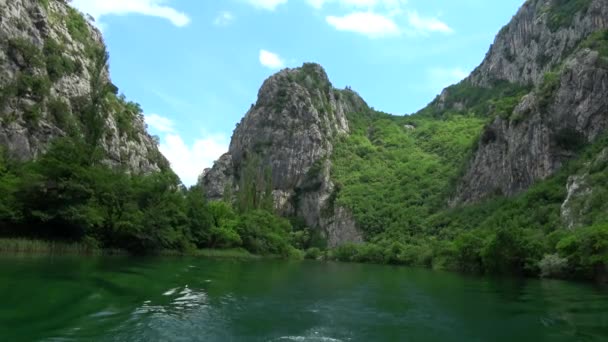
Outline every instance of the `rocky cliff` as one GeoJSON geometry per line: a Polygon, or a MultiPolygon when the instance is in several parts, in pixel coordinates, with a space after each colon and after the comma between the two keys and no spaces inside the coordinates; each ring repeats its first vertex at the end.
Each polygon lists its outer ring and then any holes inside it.
{"type": "Polygon", "coordinates": [[[282,70],[265,81],[259,91],[257,101],[247,113],[235,130],[230,145],[229,152],[221,157],[204,175],[202,181],[208,197],[212,199],[222,198],[226,192],[239,192],[246,163],[255,160],[270,171],[275,208],[284,216],[297,216],[304,219],[308,227],[321,229],[331,246],[348,241],[361,241],[361,237],[350,214],[346,209],[333,205],[334,185],[330,178],[330,158],[334,139],[349,132],[349,125],[345,113],[360,111],[368,106],[354,91],[334,89],[322,67],[316,64],[305,64],[299,68],[282,70]]]}
{"type": "Polygon", "coordinates": [[[138,105],[127,101],[123,96],[117,96],[118,89],[110,82],[104,43],[100,32],[82,15],[63,1],[55,0],[0,0],[0,145],[5,147],[12,157],[24,160],[35,158],[46,150],[53,139],[70,134],[83,135],[95,135],[95,143],[100,143],[106,152],[106,162],[113,166],[125,166],[133,172],[153,172],[169,166],[158,150],[157,143],[146,131],[143,115],[138,105]]]}
{"type": "MultiPolygon", "coordinates": [[[[526,189],[536,181],[552,175],[568,160],[577,155],[577,151],[587,143],[592,142],[608,127],[608,40],[608,3],[604,0],[528,0],[510,23],[502,29],[483,62],[461,85],[492,90],[503,84],[527,89],[528,94],[520,93],[511,109],[502,115],[497,115],[485,128],[469,166],[452,201],[452,205],[474,202],[495,194],[514,195],[526,189]]],[[[450,97],[449,88],[432,104],[443,108],[458,105],[466,108],[466,103],[447,104],[444,100],[450,97]]],[[[491,116],[492,105],[487,113],[480,114],[491,116]]]]}

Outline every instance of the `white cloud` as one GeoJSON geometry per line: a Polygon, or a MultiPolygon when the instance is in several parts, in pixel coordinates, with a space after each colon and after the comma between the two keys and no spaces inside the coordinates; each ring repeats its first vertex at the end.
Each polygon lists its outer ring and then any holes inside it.
{"type": "Polygon", "coordinates": [[[249,3],[255,7],[267,10],[275,10],[276,7],[282,4],[286,4],[288,0],[245,0],[249,3]]]}
{"type": "Polygon", "coordinates": [[[145,115],[145,120],[152,132],[161,134],[159,149],[162,154],[168,159],[174,172],[178,175],[183,183],[188,186],[196,184],[198,178],[205,168],[211,167],[215,161],[224,153],[228,150],[229,142],[227,138],[224,134],[204,134],[189,145],[185,141],[176,131],[174,123],[171,119],[155,114],[145,115]]]}
{"type": "Polygon", "coordinates": [[[184,13],[164,4],[166,0],[73,0],[71,5],[81,11],[89,14],[97,20],[103,16],[108,15],[117,15],[138,14],[163,18],[169,20],[176,26],[181,27],[189,24],[190,18],[184,13]]]}
{"type": "Polygon", "coordinates": [[[165,117],[163,117],[157,114],[146,114],[145,117],[145,121],[148,126],[155,130],[159,132],[166,133],[174,132],[174,125],[173,121],[165,117]]]}
{"type": "Polygon", "coordinates": [[[325,5],[331,2],[339,3],[341,5],[345,7],[366,7],[370,8],[376,6],[380,0],[307,0],[308,3],[313,7],[317,9],[321,8],[325,5]]]}
{"type": "Polygon", "coordinates": [[[383,7],[387,9],[392,10],[401,6],[407,3],[407,0],[307,0],[308,4],[317,9],[320,9],[327,4],[332,3],[336,3],[343,7],[350,8],[366,8],[383,7]]]}
{"type": "Polygon", "coordinates": [[[326,16],[326,22],[338,30],[354,32],[365,35],[369,37],[374,38],[392,35],[398,35],[400,32],[398,25],[389,17],[370,12],[354,12],[341,17],[331,16],[326,16]]]}
{"type": "Polygon", "coordinates": [[[428,71],[428,83],[429,89],[438,92],[448,86],[456,83],[468,76],[468,72],[460,68],[433,68],[428,71]]]}
{"type": "Polygon", "coordinates": [[[221,134],[207,135],[195,140],[192,145],[188,146],[184,141],[180,135],[172,133],[162,137],[159,148],[161,152],[169,161],[172,168],[186,186],[190,186],[195,184],[205,168],[211,167],[213,163],[217,159],[228,150],[228,140],[225,135],[221,134]]]}
{"type": "Polygon", "coordinates": [[[283,60],[279,55],[266,50],[262,49],[259,54],[259,60],[262,65],[268,68],[273,69],[278,69],[283,68],[285,64],[283,60]]]}
{"type": "Polygon", "coordinates": [[[230,24],[234,21],[235,17],[234,16],[231,12],[227,11],[223,11],[218,14],[214,21],[214,25],[219,26],[226,26],[230,24]]]}
{"type": "Polygon", "coordinates": [[[410,11],[408,14],[408,19],[409,25],[415,29],[419,33],[439,32],[444,33],[451,33],[454,31],[447,24],[441,21],[437,18],[431,17],[422,17],[415,11],[410,11]]]}

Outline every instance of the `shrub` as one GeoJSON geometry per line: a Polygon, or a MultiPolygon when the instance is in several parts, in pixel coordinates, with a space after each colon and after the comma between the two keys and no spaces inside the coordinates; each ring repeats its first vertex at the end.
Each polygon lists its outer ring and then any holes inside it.
{"type": "Polygon", "coordinates": [[[337,261],[350,262],[354,261],[358,251],[359,246],[354,244],[345,244],[337,247],[331,251],[331,258],[337,260],[337,261]]]}
{"type": "Polygon", "coordinates": [[[47,108],[48,106],[48,111],[51,116],[59,128],[66,130],[70,125],[70,109],[68,104],[59,99],[51,99],[48,103],[47,108]]]}
{"type": "Polygon", "coordinates": [[[66,24],[68,31],[73,39],[77,41],[86,45],[90,38],[90,34],[88,24],[82,14],[72,7],[68,7],[68,14],[66,20],[66,24]]]}
{"type": "Polygon", "coordinates": [[[592,0],[552,0],[549,10],[548,21],[548,25],[551,31],[557,31],[558,29],[572,25],[575,16],[579,13],[587,10],[587,9],[592,2],[592,0]]]}
{"type": "Polygon", "coordinates": [[[608,224],[603,224],[590,227],[577,229],[570,235],[565,237],[559,241],[556,247],[559,254],[567,259],[570,273],[576,276],[590,279],[596,277],[608,263],[608,224]]]}
{"type": "Polygon", "coordinates": [[[8,41],[8,55],[12,60],[17,61],[22,58],[25,65],[20,65],[23,67],[42,67],[44,63],[40,49],[27,39],[23,38],[15,38],[8,41]]]}
{"type": "Polygon", "coordinates": [[[23,115],[24,120],[28,128],[32,129],[38,126],[39,122],[42,117],[42,110],[40,106],[41,105],[35,104],[25,109],[23,115]]]}
{"type": "Polygon", "coordinates": [[[310,259],[317,260],[321,257],[322,253],[320,249],[315,247],[314,247],[307,249],[304,256],[306,259],[310,259]]]}
{"type": "Polygon", "coordinates": [[[568,264],[568,260],[559,256],[558,254],[546,254],[543,258],[538,264],[540,271],[540,276],[550,278],[558,278],[563,276],[567,268],[568,264]]]}
{"type": "Polygon", "coordinates": [[[353,261],[360,262],[365,262],[372,263],[381,264],[385,263],[385,253],[383,248],[375,244],[369,244],[360,245],[357,252],[353,257],[353,261]]]}
{"type": "Polygon", "coordinates": [[[17,79],[16,83],[17,95],[22,97],[31,96],[35,99],[41,101],[50,94],[51,84],[50,80],[46,77],[42,76],[35,76],[27,74],[20,74],[17,79]]]}
{"type": "Polygon", "coordinates": [[[51,38],[50,38],[45,41],[45,44],[43,50],[46,60],[46,67],[50,80],[54,82],[58,80],[62,77],[76,72],[83,68],[80,66],[70,58],[63,55],[63,47],[58,42],[51,38]]]}
{"type": "Polygon", "coordinates": [[[560,85],[560,77],[559,73],[555,72],[546,72],[543,81],[537,90],[538,101],[541,109],[546,110],[550,104],[554,97],[556,92],[560,85]]]}

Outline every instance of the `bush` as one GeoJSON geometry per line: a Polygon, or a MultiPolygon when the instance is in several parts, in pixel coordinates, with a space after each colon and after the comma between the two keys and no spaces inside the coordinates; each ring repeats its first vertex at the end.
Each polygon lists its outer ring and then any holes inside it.
{"type": "Polygon", "coordinates": [[[262,210],[253,210],[242,215],[236,227],[236,229],[243,242],[243,247],[254,253],[261,254],[273,254],[285,256],[289,255],[289,234],[291,230],[291,226],[288,220],[274,215],[269,212],[262,210]]]}
{"type": "Polygon", "coordinates": [[[59,128],[65,131],[71,127],[70,108],[68,104],[64,102],[60,99],[51,99],[47,105],[49,113],[59,128]]]}
{"type": "Polygon", "coordinates": [[[50,95],[51,84],[50,80],[46,77],[42,76],[35,76],[27,74],[20,74],[17,79],[16,87],[18,96],[25,97],[30,96],[35,99],[41,101],[45,98],[50,95]]]}
{"type": "Polygon", "coordinates": [[[375,244],[371,244],[367,243],[369,244],[364,244],[359,246],[356,254],[352,258],[353,261],[359,262],[363,262],[381,264],[385,263],[385,252],[383,248],[375,244]]]}
{"type": "Polygon", "coordinates": [[[335,248],[331,252],[331,258],[338,261],[349,262],[355,261],[355,258],[358,252],[359,246],[354,244],[345,244],[335,248]]]}
{"type": "Polygon", "coordinates": [[[63,55],[64,47],[50,37],[45,42],[43,51],[46,59],[46,67],[50,80],[54,82],[67,75],[81,71],[83,65],[79,65],[69,57],[63,55]]]}
{"type": "Polygon", "coordinates": [[[560,84],[560,74],[556,72],[547,72],[544,76],[543,81],[539,87],[536,92],[537,94],[539,105],[542,110],[547,110],[547,109],[554,97],[556,92],[559,88],[560,84]]]}
{"type": "Polygon", "coordinates": [[[44,63],[40,49],[37,47],[30,41],[24,38],[17,38],[13,39],[9,39],[8,44],[8,56],[14,61],[18,61],[22,59],[25,65],[19,65],[24,68],[38,67],[42,67],[44,63]]]}
{"type": "Polygon", "coordinates": [[[538,264],[540,271],[540,276],[550,278],[558,278],[563,276],[568,266],[568,260],[559,256],[558,254],[546,254],[543,258],[538,264]]]}
{"type": "Polygon", "coordinates": [[[39,122],[42,117],[42,110],[40,106],[41,105],[36,104],[29,107],[24,110],[23,117],[27,127],[30,129],[33,129],[38,126],[39,122]]]}
{"type": "Polygon", "coordinates": [[[586,11],[589,6],[592,2],[592,0],[552,0],[549,8],[548,25],[551,31],[557,31],[558,29],[572,25],[575,16],[579,13],[586,11]]]}
{"type": "Polygon", "coordinates": [[[88,24],[82,14],[72,7],[68,7],[68,15],[66,19],[66,24],[68,31],[73,39],[83,44],[87,45],[90,39],[90,35],[89,28],[88,24]]]}
{"type": "Polygon", "coordinates": [[[575,276],[590,279],[601,276],[608,264],[608,224],[603,224],[585,228],[580,228],[558,242],[556,247],[559,254],[568,259],[568,269],[571,274],[575,276]]]}
{"type": "Polygon", "coordinates": [[[304,258],[309,259],[317,260],[321,257],[322,253],[320,249],[315,247],[314,247],[307,249],[305,253],[304,258]]]}

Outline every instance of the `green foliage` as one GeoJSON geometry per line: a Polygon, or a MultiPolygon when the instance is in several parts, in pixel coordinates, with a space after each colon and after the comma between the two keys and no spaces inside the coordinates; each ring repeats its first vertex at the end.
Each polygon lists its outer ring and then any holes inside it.
{"type": "Polygon", "coordinates": [[[588,36],[579,46],[581,48],[588,48],[599,52],[601,57],[608,58],[608,30],[602,30],[595,32],[588,36]]]}
{"type": "MultiPolygon", "coordinates": [[[[399,172],[408,176],[399,182],[392,183],[391,167],[403,161],[420,166],[429,158],[416,150],[433,151],[446,162],[456,166],[467,154],[445,148],[453,147],[455,138],[462,129],[450,131],[450,138],[442,142],[437,130],[432,134],[424,133],[427,118],[409,117],[407,122],[416,124],[416,130],[407,130],[398,140],[417,139],[402,150],[407,151],[407,157],[379,159],[388,149],[385,144],[381,150],[373,141],[389,142],[391,134],[398,132],[399,125],[392,130],[378,130],[372,113],[357,116],[350,122],[355,122],[353,136],[348,139],[349,145],[336,145],[336,154],[347,158],[334,160],[333,177],[342,186],[339,195],[340,203],[353,211],[369,242],[365,244],[341,246],[331,251],[330,258],[342,261],[385,263],[451,269],[474,273],[536,275],[552,277],[572,277],[589,279],[606,276],[608,256],[608,190],[605,186],[608,182],[608,159],[607,155],[608,137],[600,137],[592,144],[577,147],[579,157],[563,166],[557,174],[534,185],[524,193],[511,198],[497,197],[479,204],[446,210],[447,194],[438,192],[419,197],[432,183],[423,182],[426,175],[437,183],[446,175],[457,174],[432,172],[408,173],[403,165],[399,172]],[[581,201],[574,212],[585,226],[569,232],[565,228],[559,211],[565,199],[568,177],[574,174],[584,175],[584,185],[594,191],[571,201],[581,201]],[[405,197],[396,197],[391,190],[398,194],[406,193],[405,197]],[[350,169],[339,169],[348,165],[350,169]],[[425,184],[418,189],[418,183],[425,184]]],[[[454,123],[444,119],[439,125],[447,125],[444,130],[454,123]]],[[[397,123],[402,119],[393,118],[397,123]]],[[[437,120],[430,120],[435,125],[437,120]]]]}
{"type": "Polygon", "coordinates": [[[272,211],[274,206],[274,200],[272,192],[273,188],[272,183],[272,172],[270,168],[261,166],[260,156],[255,153],[250,153],[243,159],[239,175],[240,179],[240,188],[236,195],[236,207],[241,213],[253,210],[262,209],[268,211],[272,211]]]}
{"type": "Polygon", "coordinates": [[[490,87],[485,88],[475,86],[464,80],[457,84],[449,87],[445,90],[447,96],[441,99],[437,98],[428,106],[419,112],[418,115],[440,118],[454,112],[469,114],[486,117],[492,117],[499,116],[508,118],[520,100],[525,95],[531,90],[531,86],[517,84],[504,81],[497,81],[490,87]],[[439,105],[440,101],[442,104],[441,108],[439,105]]]}
{"type": "Polygon", "coordinates": [[[497,274],[523,274],[527,271],[533,271],[538,263],[539,255],[535,255],[539,250],[536,245],[537,241],[528,237],[528,232],[522,229],[507,227],[504,226],[497,229],[486,242],[481,251],[481,258],[486,272],[497,274]]]}
{"type": "Polygon", "coordinates": [[[469,116],[455,115],[444,120],[437,120],[423,116],[405,117],[396,117],[372,111],[364,113],[351,114],[349,118],[352,132],[350,136],[342,138],[337,142],[332,158],[332,176],[340,190],[336,195],[336,203],[351,209],[357,222],[368,238],[384,233],[404,236],[419,233],[424,219],[443,206],[455,178],[459,173],[483,125],[484,120],[469,116]],[[415,123],[415,130],[404,129],[404,125],[415,123]]]}
{"type": "Polygon", "coordinates": [[[543,277],[558,278],[563,276],[568,266],[568,260],[559,256],[560,255],[556,254],[549,254],[545,255],[538,265],[540,272],[540,276],[543,277]]]}
{"type": "Polygon", "coordinates": [[[256,254],[273,254],[285,256],[289,256],[290,250],[288,240],[291,229],[291,225],[287,219],[281,218],[267,211],[261,210],[253,210],[243,214],[237,224],[236,229],[242,240],[244,248],[256,254]]]}
{"type": "Polygon", "coordinates": [[[548,27],[554,32],[561,28],[571,26],[575,17],[579,13],[586,12],[589,6],[592,2],[592,0],[551,0],[551,2],[548,11],[548,27]]]}
{"type": "Polygon", "coordinates": [[[41,101],[50,95],[51,83],[47,76],[36,76],[28,74],[22,73],[18,76],[15,87],[16,87],[16,94],[21,97],[31,97],[36,100],[41,101]]]}
{"type": "Polygon", "coordinates": [[[75,9],[71,7],[67,7],[68,11],[67,18],[65,18],[68,31],[73,39],[83,44],[88,45],[90,40],[90,33],[88,24],[84,16],[75,9]]]}
{"type": "Polygon", "coordinates": [[[23,115],[26,125],[29,129],[33,129],[37,127],[41,118],[42,118],[42,110],[40,105],[38,104],[34,104],[24,109],[23,115]]]}
{"type": "Polygon", "coordinates": [[[537,91],[538,102],[541,109],[546,110],[551,103],[560,84],[560,74],[557,72],[546,72],[543,81],[538,88],[537,91]]]}
{"type": "Polygon", "coordinates": [[[70,58],[64,55],[64,47],[52,38],[48,38],[45,42],[43,50],[46,61],[46,67],[50,80],[54,82],[58,80],[63,76],[75,73],[81,73],[83,67],[70,58]]]}
{"type": "Polygon", "coordinates": [[[601,224],[591,227],[577,230],[560,240],[557,247],[559,254],[568,259],[568,269],[576,276],[586,278],[593,278],[606,272],[606,267],[608,264],[608,224],[601,224]]]}
{"type": "Polygon", "coordinates": [[[136,127],[134,123],[137,116],[143,117],[143,111],[138,103],[127,101],[124,95],[116,96],[112,91],[113,85],[109,85],[107,97],[108,106],[114,114],[118,130],[120,135],[125,135],[132,140],[139,141],[139,136],[136,127]]]}
{"type": "Polygon", "coordinates": [[[320,249],[315,247],[314,247],[307,249],[305,252],[305,259],[307,259],[318,260],[322,255],[322,253],[320,249]]]}
{"type": "Polygon", "coordinates": [[[38,0],[39,3],[43,5],[45,9],[48,9],[49,7],[49,0],[38,0]]]}
{"type": "Polygon", "coordinates": [[[58,127],[65,131],[69,132],[74,129],[74,120],[71,116],[70,109],[69,105],[60,99],[56,98],[48,101],[47,105],[48,111],[58,127]]]}
{"type": "Polygon", "coordinates": [[[8,55],[12,60],[17,62],[22,68],[32,68],[40,67],[44,66],[44,60],[41,53],[40,49],[37,47],[30,41],[24,38],[14,38],[8,40],[8,45],[7,49],[8,55]]]}
{"type": "Polygon", "coordinates": [[[0,146],[0,232],[8,228],[6,225],[7,222],[13,222],[21,219],[21,211],[20,204],[16,199],[19,189],[19,181],[18,177],[9,171],[9,165],[4,150],[0,146]]]}

